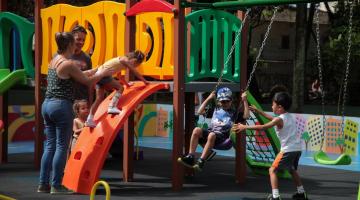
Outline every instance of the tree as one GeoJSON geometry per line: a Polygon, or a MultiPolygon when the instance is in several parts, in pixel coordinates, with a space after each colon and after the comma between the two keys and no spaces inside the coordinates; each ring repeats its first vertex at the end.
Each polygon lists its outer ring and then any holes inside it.
{"type": "Polygon", "coordinates": [[[307,13],[307,4],[298,4],[296,10],[297,11],[296,16],[296,26],[295,49],[295,53],[293,73],[293,84],[292,95],[293,99],[292,110],[301,114],[304,103],[304,79],[306,59],[306,35],[307,13]]]}
{"type": "Polygon", "coordinates": [[[304,134],[301,135],[301,140],[302,138],[305,142],[306,146],[305,145],[306,149],[307,152],[308,148],[308,144],[311,138],[310,134],[306,131],[302,133],[304,134]]]}
{"type": "MultiPolygon", "coordinates": [[[[343,88],[344,73],[346,64],[346,59],[349,22],[349,7],[343,1],[339,1],[334,12],[328,11],[330,18],[329,38],[327,38],[322,46],[322,55],[324,86],[324,90],[326,93],[326,104],[336,104],[339,98],[341,100],[343,88]]],[[[354,7],[352,34],[352,41],[350,65],[350,73],[348,85],[348,103],[354,105],[359,105],[360,99],[359,95],[356,94],[360,88],[360,69],[357,65],[360,61],[360,7],[359,2],[353,1],[354,7]]]]}
{"type": "Polygon", "coordinates": [[[341,136],[337,138],[336,141],[336,145],[338,145],[340,149],[340,152],[343,153],[344,153],[344,147],[345,141],[344,137],[341,136]]]}

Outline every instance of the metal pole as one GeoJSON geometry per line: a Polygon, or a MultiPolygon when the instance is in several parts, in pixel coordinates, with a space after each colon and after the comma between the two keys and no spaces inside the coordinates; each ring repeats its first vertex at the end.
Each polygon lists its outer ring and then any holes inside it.
{"type": "Polygon", "coordinates": [[[35,24],[35,137],[34,150],[35,148],[34,157],[34,163],[36,168],[39,169],[40,167],[41,158],[43,151],[43,143],[44,139],[43,132],[43,127],[44,127],[42,118],[41,113],[41,104],[43,100],[41,92],[41,69],[42,39],[42,35],[41,18],[40,11],[44,6],[44,0],[34,0],[35,6],[35,20],[34,18],[35,24]]]}
{"type": "MultiPolygon", "coordinates": [[[[7,157],[8,151],[7,153],[8,145],[8,136],[7,138],[8,132],[8,107],[8,102],[7,100],[8,96],[6,91],[3,95],[4,96],[0,96],[0,105],[2,109],[0,111],[0,118],[3,122],[4,128],[3,132],[0,135],[0,146],[1,144],[0,151],[0,163],[6,163],[7,161],[7,157]]],[[[7,0],[0,0],[0,12],[6,11],[7,9],[7,0]]]]}
{"type": "MultiPolygon", "coordinates": [[[[133,163],[134,155],[133,157],[134,149],[134,116],[132,113],[124,125],[123,150],[123,176],[124,182],[128,182],[133,180],[133,163]]],[[[136,27],[135,16],[127,16],[125,24],[125,52],[129,52],[135,50],[135,33],[136,27]]],[[[126,10],[129,10],[136,2],[136,0],[126,0],[126,10]]],[[[126,81],[133,80],[133,76],[127,70],[126,81]]]]}
{"type": "Polygon", "coordinates": [[[181,190],[183,183],[183,167],[177,162],[177,158],[181,156],[183,152],[184,126],[184,87],[185,89],[184,80],[184,63],[185,65],[184,56],[184,35],[185,20],[184,13],[184,8],[181,7],[181,0],[175,0],[174,3],[175,6],[178,11],[174,17],[174,85],[173,100],[174,108],[173,138],[173,142],[172,163],[173,167],[172,174],[172,186],[173,190],[177,191],[181,190]]]}

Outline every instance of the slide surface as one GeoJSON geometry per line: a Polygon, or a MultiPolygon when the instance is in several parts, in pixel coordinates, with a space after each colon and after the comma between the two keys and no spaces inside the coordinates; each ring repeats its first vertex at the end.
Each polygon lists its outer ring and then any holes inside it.
{"type": "Polygon", "coordinates": [[[114,92],[105,99],[100,105],[95,115],[95,121],[99,124],[94,128],[85,127],[81,133],[66,165],[63,180],[63,185],[70,189],[71,189],[78,193],[90,194],[92,186],[98,181],[98,178],[109,150],[117,134],[130,115],[139,103],[141,103],[145,98],[159,90],[164,89],[168,89],[168,84],[162,83],[152,83],[146,86],[141,82],[137,82],[132,86],[125,89],[122,96],[119,101],[118,106],[122,111],[120,115],[115,115],[107,114],[107,109],[114,92]]]}
{"type": "Polygon", "coordinates": [[[17,70],[10,72],[10,70],[8,69],[0,69],[0,95],[1,95],[8,90],[14,85],[18,83],[19,82],[25,83],[26,79],[26,74],[25,70],[21,69],[22,70],[17,70]]]}

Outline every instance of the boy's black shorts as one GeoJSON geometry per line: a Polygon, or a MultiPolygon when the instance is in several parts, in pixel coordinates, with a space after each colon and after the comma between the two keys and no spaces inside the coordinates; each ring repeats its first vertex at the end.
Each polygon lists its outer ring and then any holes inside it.
{"type": "Polygon", "coordinates": [[[279,170],[281,170],[285,169],[289,171],[297,170],[299,161],[301,155],[301,151],[297,151],[293,152],[280,152],[276,157],[273,163],[272,162],[272,167],[274,167],[276,172],[279,170]]]}
{"type": "Polygon", "coordinates": [[[203,137],[199,138],[199,144],[204,145],[206,144],[208,135],[212,132],[214,132],[216,135],[215,143],[214,145],[216,146],[224,142],[229,136],[229,132],[225,133],[217,132],[215,132],[210,129],[202,129],[202,136],[203,137]]]}

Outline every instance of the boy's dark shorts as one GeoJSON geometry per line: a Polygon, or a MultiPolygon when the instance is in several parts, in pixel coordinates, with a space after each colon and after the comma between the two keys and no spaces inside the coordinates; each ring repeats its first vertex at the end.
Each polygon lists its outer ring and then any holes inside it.
{"type": "Polygon", "coordinates": [[[104,77],[99,81],[95,84],[99,87],[105,86],[104,85],[109,83],[112,82],[113,78],[112,76],[106,76],[104,77]]]}
{"type": "Polygon", "coordinates": [[[282,170],[284,169],[290,171],[296,171],[298,167],[299,160],[301,155],[301,151],[297,151],[293,152],[289,152],[283,153],[285,152],[280,152],[276,157],[273,163],[272,162],[272,167],[274,167],[276,173],[278,170],[282,170]]]}
{"type": "Polygon", "coordinates": [[[212,131],[209,127],[209,129],[202,129],[202,136],[203,137],[199,138],[199,144],[204,145],[206,144],[208,135],[212,132],[214,132],[216,136],[215,143],[214,145],[216,146],[224,142],[229,136],[229,132],[225,133],[217,132],[212,131]]]}

